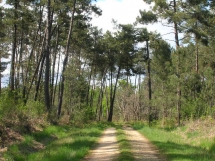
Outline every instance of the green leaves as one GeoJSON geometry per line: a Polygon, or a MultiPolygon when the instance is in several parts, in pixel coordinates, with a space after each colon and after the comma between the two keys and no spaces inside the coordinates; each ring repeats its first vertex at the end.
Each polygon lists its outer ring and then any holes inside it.
{"type": "Polygon", "coordinates": [[[140,11],[140,17],[138,16],[136,20],[138,22],[141,24],[145,24],[154,23],[158,21],[158,19],[156,15],[156,13],[155,15],[152,11],[148,11],[144,10],[145,11],[140,11]]]}

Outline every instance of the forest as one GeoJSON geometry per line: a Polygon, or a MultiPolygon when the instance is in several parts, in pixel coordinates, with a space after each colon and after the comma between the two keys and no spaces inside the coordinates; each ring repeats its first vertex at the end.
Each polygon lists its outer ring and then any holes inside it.
{"type": "Polygon", "coordinates": [[[6,0],[6,5],[0,7],[0,60],[1,74],[8,66],[10,70],[9,76],[1,75],[0,86],[7,76],[10,81],[5,85],[0,87],[0,134],[8,127],[30,133],[38,123],[48,122],[52,124],[83,124],[91,122],[103,121],[114,122],[121,121],[125,122],[144,121],[151,125],[156,124],[173,127],[180,126],[189,121],[206,118],[215,119],[215,7],[215,0],[142,0],[154,6],[150,11],[142,10],[133,24],[119,24],[113,21],[113,26],[118,29],[114,32],[108,31],[104,33],[97,26],[92,26],[91,21],[94,15],[101,16],[103,11],[89,0],[6,0]],[[149,32],[146,28],[138,26],[156,23],[160,22],[174,31],[174,46],[171,46],[158,32],[149,32]]]}

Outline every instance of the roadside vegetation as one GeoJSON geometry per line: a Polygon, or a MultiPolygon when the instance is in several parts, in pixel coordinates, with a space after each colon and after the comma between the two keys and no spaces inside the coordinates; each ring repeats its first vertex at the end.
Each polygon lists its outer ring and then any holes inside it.
{"type": "Polygon", "coordinates": [[[97,124],[85,125],[81,127],[61,126],[49,126],[42,131],[24,135],[23,134],[23,138],[21,142],[14,143],[14,144],[8,147],[8,151],[4,154],[4,158],[11,161],[15,160],[16,161],[22,161],[26,160],[31,161],[36,161],[40,160],[47,161],[61,161],[59,160],[68,161],[78,161],[84,157],[88,152],[90,148],[94,145],[100,136],[102,132],[108,125],[104,123],[102,124],[97,124]]]}
{"type": "Polygon", "coordinates": [[[169,161],[214,161],[215,155],[215,130],[214,121],[211,119],[200,120],[191,122],[185,125],[186,126],[167,128],[161,128],[158,126],[154,126],[150,127],[141,123],[134,123],[133,128],[137,130],[149,139],[152,143],[158,147],[161,152],[167,157],[169,161]]]}

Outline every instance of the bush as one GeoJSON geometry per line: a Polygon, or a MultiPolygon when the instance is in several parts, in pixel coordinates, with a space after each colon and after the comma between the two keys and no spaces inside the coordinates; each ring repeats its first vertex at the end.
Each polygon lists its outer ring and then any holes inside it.
{"type": "Polygon", "coordinates": [[[34,131],[37,125],[41,124],[45,121],[45,117],[44,112],[45,106],[41,103],[37,101],[29,101],[25,106],[22,99],[15,99],[13,93],[6,91],[1,95],[0,100],[0,123],[4,125],[4,126],[12,129],[18,132],[25,133],[29,132],[34,131]]]}

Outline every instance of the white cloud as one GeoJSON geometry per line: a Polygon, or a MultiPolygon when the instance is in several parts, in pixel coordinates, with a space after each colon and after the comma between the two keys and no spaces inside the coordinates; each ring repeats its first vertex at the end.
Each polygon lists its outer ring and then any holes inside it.
{"type": "MultiPolygon", "coordinates": [[[[142,10],[150,10],[150,6],[147,4],[142,0],[98,0],[98,1],[94,3],[102,10],[102,16],[98,17],[94,17],[92,21],[93,26],[98,26],[98,28],[102,28],[104,33],[108,30],[113,31],[113,30],[114,25],[111,23],[113,18],[115,20],[120,24],[133,24],[135,21],[137,16],[139,16],[139,11],[142,10]]],[[[163,38],[167,40],[173,47],[174,45],[173,28],[163,26],[162,24],[158,23],[154,24],[152,24],[145,26],[150,31],[156,31],[162,35],[164,35],[163,38]],[[167,33],[172,33],[170,34],[167,33]]]]}
{"type": "Polygon", "coordinates": [[[96,5],[102,9],[102,16],[93,19],[92,22],[93,25],[103,29],[104,33],[105,32],[108,30],[113,30],[113,24],[111,23],[112,19],[117,20],[118,23],[123,24],[132,24],[135,22],[136,18],[139,14],[139,10],[149,9],[149,5],[148,5],[141,0],[104,0],[96,2],[96,5]]]}

